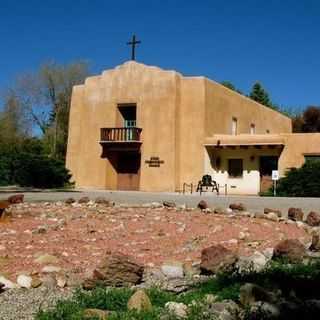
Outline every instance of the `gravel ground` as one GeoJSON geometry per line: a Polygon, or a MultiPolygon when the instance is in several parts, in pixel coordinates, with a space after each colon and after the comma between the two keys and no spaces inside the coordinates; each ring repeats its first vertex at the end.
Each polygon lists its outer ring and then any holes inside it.
{"type": "Polygon", "coordinates": [[[61,203],[26,203],[12,207],[12,216],[0,222],[0,269],[8,276],[11,281],[16,281],[16,277],[22,272],[37,273],[41,275],[44,264],[38,263],[36,259],[39,255],[48,254],[53,255],[56,259],[51,264],[56,265],[73,277],[81,277],[102,261],[107,251],[120,252],[133,256],[140,264],[159,266],[167,260],[174,260],[189,264],[200,261],[201,250],[215,243],[220,243],[242,255],[250,255],[256,250],[263,250],[274,246],[280,240],[290,238],[300,239],[303,243],[310,242],[310,236],[295,224],[279,223],[270,220],[249,218],[238,214],[234,215],[226,214],[204,214],[200,210],[186,211],[179,211],[163,208],[132,208],[114,207],[92,204],[83,204],[65,205],[61,203]],[[239,233],[245,234],[244,239],[239,233]]]}
{"type": "Polygon", "coordinates": [[[34,315],[39,311],[40,307],[46,309],[55,305],[58,300],[70,298],[72,294],[71,290],[43,287],[38,288],[29,290],[25,289],[11,289],[4,292],[0,294],[0,320],[30,320],[34,319],[34,315]]]}

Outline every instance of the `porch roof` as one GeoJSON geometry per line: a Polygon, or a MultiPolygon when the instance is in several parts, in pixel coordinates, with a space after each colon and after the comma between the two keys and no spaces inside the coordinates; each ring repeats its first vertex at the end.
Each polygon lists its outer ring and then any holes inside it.
{"type": "Polygon", "coordinates": [[[238,146],[278,146],[282,146],[285,144],[285,140],[283,136],[279,134],[250,134],[228,135],[218,134],[211,137],[206,137],[204,145],[207,146],[219,147],[238,146]]]}

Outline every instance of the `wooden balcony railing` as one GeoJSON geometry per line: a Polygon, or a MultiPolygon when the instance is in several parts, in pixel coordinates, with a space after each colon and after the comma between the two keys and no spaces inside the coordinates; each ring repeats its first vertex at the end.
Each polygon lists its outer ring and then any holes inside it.
{"type": "Polygon", "coordinates": [[[101,128],[101,142],[121,142],[140,141],[140,137],[142,129],[141,128],[133,127],[119,127],[117,128],[101,128]]]}

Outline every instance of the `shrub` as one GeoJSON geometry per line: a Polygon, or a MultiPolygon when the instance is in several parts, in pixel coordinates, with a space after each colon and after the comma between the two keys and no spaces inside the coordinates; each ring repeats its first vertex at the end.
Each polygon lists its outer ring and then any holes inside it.
{"type": "Polygon", "coordinates": [[[0,185],[4,185],[17,184],[25,187],[54,188],[62,187],[69,183],[71,176],[68,170],[66,169],[63,161],[51,158],[44,152],[44,149],[41,141],[37,139],[25,139],[22,141],[12,144],[0,143],[0,185]]]}
{"type": "Polygon", "coordinates": [[[320,161],[308,161],[300,168],[294,168],[288,171],[284,177],[279,180],[277,188],[277,194],[280,196],[305,197],[320,197],[320,161]]]}

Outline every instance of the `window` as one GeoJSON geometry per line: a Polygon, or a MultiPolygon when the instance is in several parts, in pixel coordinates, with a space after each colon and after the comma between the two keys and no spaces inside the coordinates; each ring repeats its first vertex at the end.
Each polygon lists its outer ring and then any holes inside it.
{"type": "Polygon", "coordinates": [[[320,161],[320,154],[318,155],[306,155],[304,156],[305,160],[305,162],[316,162],[320,161]]]}
{"type": "Polygon", "coordinates": [[[237,118],[233,117],[232,120],[232,135],[236,135],[237,133],[237,118]]]}
{"type": "Polygon", "coordinates": [[[229,159],[228,162],[228,171],[229,177],[235,178],[239,178],[243,176],[243,159],[229,159]]]}
{"type": "Polygon", "coordinates": [[[255,124],[251,124],[250,129],[250,134],[255,134],[255,124]]]}

